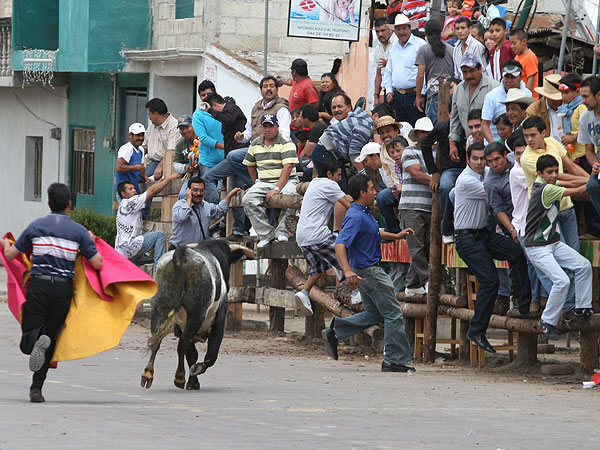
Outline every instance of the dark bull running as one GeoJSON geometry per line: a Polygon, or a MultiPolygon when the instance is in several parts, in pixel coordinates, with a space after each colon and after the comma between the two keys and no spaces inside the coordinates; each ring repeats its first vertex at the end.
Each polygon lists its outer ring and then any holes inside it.
{"type": "Polygon", "coordinates": [[[240,245],[231,245],[225,241],[202,241],[194,247],[180,247],[165,254],[158,262],[156,278],[158,290],[152,301],[151,336],[148,342],[148,349],[151,353],[149,361],[141,378],[141,387],[150,388],[153,381],[154,361],[163,338],[176,328],[181,329],[177,350],[178,354],[178,364],[174,380],[174,385],[181,389],[198,390],[200,386],[197,376],[203,373],[216,362],[224,333],[227,305],[228,284],[230,265],[238,261],[245,255],[251,258],[255,256],[253,251],[240,245]],[[203,362],[198,364],[198,352],[195,347],[195,342],[204,342],[208,340],[207,351],[203,362]],[[191,371],[186,385],[185,381],[184,356],[191,371]]]}

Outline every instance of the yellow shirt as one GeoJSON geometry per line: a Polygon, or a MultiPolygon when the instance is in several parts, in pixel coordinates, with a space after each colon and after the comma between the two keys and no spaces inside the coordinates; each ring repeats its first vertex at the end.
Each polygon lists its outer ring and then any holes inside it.
{"type": "MultiPolygon", "coordinates": [[[[584,104],[580,104],[574,111],[570,118],[571,126],[571,134],[575,135],[578,134],[580,125],[579,123],[580,117],[583,112],[587,110],[586,106],[584,104]]],[[[570,154],[570,158],[574,160],[580,157],[585,157],[586,152],[585,145],[578,142],[576,142],[574,151],[570,154]]]]}
{"type": "MultiPolygon", "coordinates": [[[[559,173],[564,173],[563,168],[562,159],[567,156],[567,152],[560,142],[551,137],[549,137],[544,139],[546,145],[546,149],[540,149],[534,150],[528,145],[521,158],[521,166],[525,174],[529,194],[531,194],[531,188],[537,177],[537,171],[536,167],[537,159],[541,156],[547,154],[554,156],[557,160],[559,165],[559,173]]],[[[573,207],[573,204],[569,196],[561,198],[560,209],[561,212],[573,207]]]]}

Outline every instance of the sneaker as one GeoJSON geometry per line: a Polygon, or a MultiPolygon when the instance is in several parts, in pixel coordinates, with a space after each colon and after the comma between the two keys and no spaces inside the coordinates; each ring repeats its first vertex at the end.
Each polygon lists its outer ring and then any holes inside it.
{"type": "Polygon", "coordinates": [[[540,319],[538,323],[541,330],[546,337],[550,340],[557,340],[559,339],[559,335],[556,330],[556,327],[548,323],[547,323],[540,319]]]}
{"type": "Polygon", "coordinates": [[[508,296],[500,295],[498,295],[493,309],[493,314],[499,315],[503,316],[506,315],[510,307],[510,300],[508,296]]]}
{"type": "Polygon", "coordinates": [[[44,398],[40,389],[31,389],[29,393],[30,402],[35,403],[40,403],[45,402],[45,398],[44,398]]]}
{"type": "Polygon", "coordinates": [[[30,355],[29,363],[29,367],[32,372],[36,372],[40,370],[44,365],[45,361],[45,355],[48,348],[50,347],[51,341],[49,337],[45,335],[41,335],[36,342],[30,355]]]}
{"type": "Polygon", "coordinates": [[[338,360],[338,340],[335,334],[333,327],[334,322],[333,320],[329,328],[325,328],[322,332],[322,336],[325,341],[325,347],[327,352],[329,356],[335,360],[338,360]]]}
{"type": "Polygon", "coordinates": [[[427,281],[424,286],[425,292],[426,293],[428,293],[429,282],[427,281]]]}
{"type": "Polygon", "coordinates": [[[251,227],[249,230],[249,236],[257,237],[258,236],[254,228],[255,227],[251,227]]]}
{"type": "Polygon", "coordinates": [[[387,363],[383,360],[381,367],[381,372],[394,372],[409,373],[413,373],[416,371],[415,367],[408,366],[400,364],[387,363]]]}
{"type": "Polygon", "coordinates": [[[354,289],[351,293],[351,304],[358,304],[362,303],[362,298],[360,293],[358,289],[354,289]]]}
{"type": "Polygon", "coordinates": [[[578,322],[583,322],[587,320],[590,315],[595,314],[600,312],[600,308],[596,306],[592,306],[594,307],[586,308],[575,308],[574,312],[575,318],[578,322]]]}
{"type": "Polygon", "coordinates": [[[313,312],[310,301],[309,296],[302,291],[295,292],[296,303],[301,316],[312,316],[313,312]]]}
{"type": "Polygon", "coordinates": [[[427,292],[424,287],[414,288],[407,288],[409,287],[405,288],[405,295],[408,296],[425,295],[427,292]]]}
{"type": "Polygon", "coordinates": [[[289,237],[286,235],[281,234],[283,235],[277,235],[276,240],[279,242],[287,242],[289,241],[289,237]]]}
{"type": "MultiPolygon", "coordinates": [[[[534,313],[529,312],[525,313],[521,311],[520,311],[518,307],[513,307],[507,311],[506,316],[512,318],[522,318],[520,319],[534,318],[534,313]]],[[[541,315],[541,311],[537,313],[537,319],[541,315]]]]}
{"type": "Polygon", "coordinates": [[[263,248],[269,245],[273,240],[274,239],[270,238],[268,239],[264,239],[260,240],[258,244],[257,243],[257,248],[263,248]]]}
{"type": "Polygon", "coordinates": [[[454,236],[452,235],[448,235],[450,236],[442,236],[442,242],[445,244],[449,244],[454,243],[454,236]]]}

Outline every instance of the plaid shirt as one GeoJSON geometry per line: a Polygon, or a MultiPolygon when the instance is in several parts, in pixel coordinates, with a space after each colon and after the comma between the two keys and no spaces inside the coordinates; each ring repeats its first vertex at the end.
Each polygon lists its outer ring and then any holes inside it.
{"type": "Polygon", "coordinates": [[[163,158],[167,150],[174,150],[176,145],[181,138],[181,135],[177,126],[178,122],[176,118],[173,115],[169,114],[168,118],[158,127],[151,123],[149,125],[145,134],[143,145],[148,151],[149,158],[153,161],[161,161],[163,158]]]}
{"type": "Polygon", "coordinates": [[[341,153],[349,156],[353,159],[359,155],[363,146],[371,140],[371,131],[374,127],[374,123],[369,113],[362,109],[351,111],[347,118],[327,128],[324,133],[330,140],[336,150],[341,153]]]}
{"type": "Polygon", "coordinates": [[[403,172],[402,165],[398,165],[397,163],[394,163],[394,170],[397,176],[400,183],[401,185],[403,182],[403,172]]]}

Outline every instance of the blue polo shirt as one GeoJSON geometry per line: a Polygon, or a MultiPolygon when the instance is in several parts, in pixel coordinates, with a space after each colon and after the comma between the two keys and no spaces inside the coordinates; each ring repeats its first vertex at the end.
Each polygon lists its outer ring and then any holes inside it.
{"type": "Polygon", "coordinates": [[[350,266],[354,268],[364,268],[373,266],[379,263],[381,259],[381,253],[379,228],[379,224],[373,216],[368,208],[362,205],[352,202],[351,206],[347,212],[342,224],[342,228],[336,240],[336,244],[342,244],[346,247],[348,259],[350,266]]]}
{"type": "Polygon", "coordinates": [[[98,252],[85,227],[75,222],[67,215],[63,213],[52,213],[44,217],[33,221],[23,232],[14,245],[15,250],[24,253],[32,247],[33,265],[30,271],[31,274],[55,275],[70,278],[74,278],[75,261],[79,250],[89,260],[95,257],[98,252]]]}

